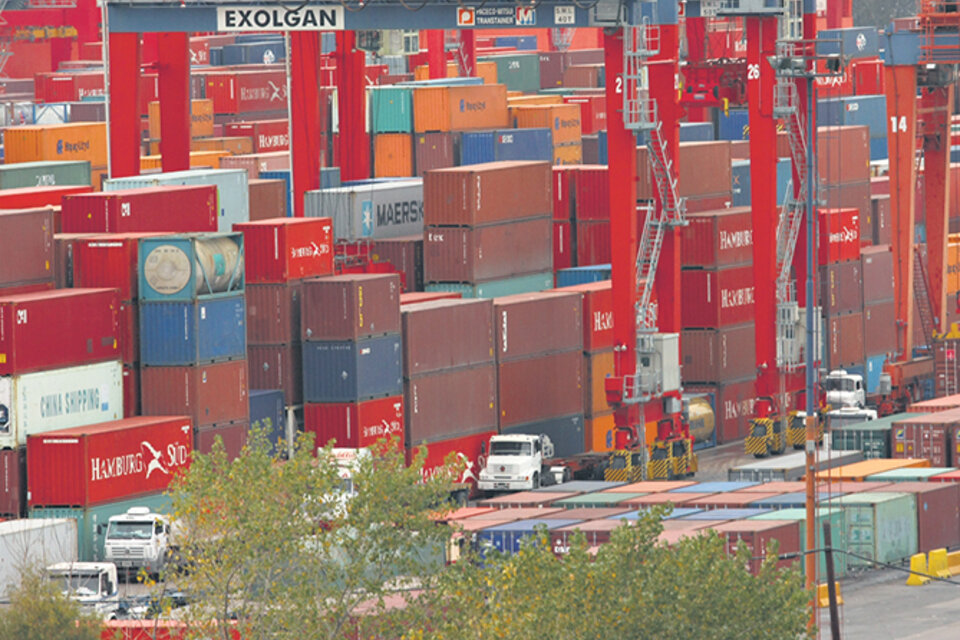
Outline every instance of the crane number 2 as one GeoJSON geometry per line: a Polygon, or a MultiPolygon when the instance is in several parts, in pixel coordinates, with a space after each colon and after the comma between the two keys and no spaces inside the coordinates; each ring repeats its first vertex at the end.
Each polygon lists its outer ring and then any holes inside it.
{"type": "Polygon", "coordinates": [[[899,117],[895,116],[890,117],[891,127],[891,133],[906,132],[907,130],[907,123],[905,115],[899,117]]]}
{"type": "Polygon", "coordinates": [[[616,76],[615,92],[618,94],[623,94],[623,76],[616,76]]]}

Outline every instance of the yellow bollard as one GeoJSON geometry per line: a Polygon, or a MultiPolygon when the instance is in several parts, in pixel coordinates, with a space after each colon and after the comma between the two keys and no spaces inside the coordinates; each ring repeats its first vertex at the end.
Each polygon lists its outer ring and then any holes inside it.
{"type": "Polygon", "coordinates": [[[931,580],[927,574],[927,569],[926,554],[919,553],[912,556],[910,560],[910,567],[911,573],[906,582],[907,586],[922,586],[931,580]]]}
{"type": "Polygon", "coordinates": [[[929,553],[928,568],[928,572],[931,576],[935,576],[943,578],[947,578],[951,576],[950,570],[948,565],[947,550],[945,548],[933,550],[929,553]]]}
{"type": "MultiPolygon", "coordinates": [[[[829,592],[827,583],[818,584],[817,590],[818,606],[821,608],[825,609],[829,607],[829,592]]],[[[836,580],[835,585],[838,606],[843,605],[843,601],[840,588],[840,583],[836,580]]]]}
{"type": "Polygon", "coordinates": [[[948,569],[951,576],[960,575],[960,551],[954,551],[947,554],[948,569]]]}

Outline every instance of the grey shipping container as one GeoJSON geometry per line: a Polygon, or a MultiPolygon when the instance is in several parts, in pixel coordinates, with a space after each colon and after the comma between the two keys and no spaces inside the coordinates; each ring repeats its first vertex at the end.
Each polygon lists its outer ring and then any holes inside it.
{"type": "Polygon", "coordinates": [[[0,189],[23,188],[40,186],[87,185],[91,184],[91,172],[90,163],[86,161],[40,161],[0,165],[0,189]]]}
{"type": "Polygon", "coordinates": [[[334,240],[384,239],[423,234],[423,181],[418,179],[366,183],[361,185],[309,191],[304,195],[305,215],[309,217],[330,217],[334,222],[334,240]]]}
{"type": "MultiPolygon", "coordinates": [[[[799,480],[805,475],[805,453],[800,452],[736,467],[728,470],[728,481],[748,481],[759,482],[782,481],[794,481],[799,480]]],[[[861,461],[864,457],[860,450],[835,450],[821,453],[817,465],[817,470],[824,470],[861,461]]]]}
{"type": "Polygon", "coordinates": [[[501,433],[508,434],[545,434],[550,438],[555,448],[555,456],[561,457],[574,455],[585,451],[584,418],[582,414],[577,414],[504,428],[501,433]]]}
{"type": "Polygon", "coordinates": [[[337,341],[309,342],[303,344],[303,369],[304,401],[309,402],[354,402],[370,398],[398,395],[402,394],[401,340],[399,335],[388,335],[356,341],[337,341]]]}

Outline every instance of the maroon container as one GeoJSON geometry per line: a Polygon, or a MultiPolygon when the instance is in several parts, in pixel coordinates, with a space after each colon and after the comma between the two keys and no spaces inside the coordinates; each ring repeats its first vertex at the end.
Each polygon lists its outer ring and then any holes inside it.
{"type": "Polygon", "coordinates": [[[560,222],[555,220],[553,224],[553,266],[554,270],[569,268],[573,266],[573,261],[571,237],[571,222],[560,222]]]}
{"type": "Polygon", "coordinates": [[[865,305],[863,312],[863,325],[864,349],[866,357],[892,353],[896,351],[897,344],[896,337],[896,310],[894,301],[889,301],[865,305]]]}
{"type": "Polygon", "coordinates": [[[800,523],[796,521],[756,520],[739,520],[719,524],[712,528],[724,539],[727,553],[735,557],[741,545],[746,545],[750,552],[749,569],[754,575],[758,574],[767,554],[767,547],[775,540],[778,544],[779,557],[792,556],[777,563],[777,567],[784,568],[798,562],[798,555],[802,548],[801,543],[800,523]]]}
{"type": "Polygon", "coordinates": [[[955,435],[960,428],[960,409],[905,418],[894,423],[891,434],[891,457],[896,458],[924,458],[930,461],[930,465],[936,467],[946,467],[955,465],[957,456],[952,455],[955,435]]]}
{"type": "Polygon", "coordinates": [[[722,266],[751,264],[753,255],[753,226],[751,209],[747,207],[732,208],[699,213],[688,216],[688,226],[681,229],[681,254],[684,267],[702,267],[713,268],[722,266]]]}
{"type": "Polygon", "coordinates": [[[54,237],[55,257],[55,284],[58,289],[74,287],[74,255],[77,244],[84,239],[94,236],[96,234],[71,234],[57,233],[54,237]]]}
{"type": "Polygon", "coordinates": [[[583,358],[580,350],[501,363],[498,368],[499,425],[501,430],[507,427],[573,414],[583,414],[582,370],[583,358]]]}
{"type": "Polygon", "coordinates": [[[17,519],[26,515],[26,448],[0,450],[0,516],[17,519]]]}
{"type": "Polygon", "coordinates": [[[953,548],[960,544],[960,484],[952,482],[896,482],[891,489],[900,492],[915,494],[917,503],[918,535],[918,550],[923,553],[936,549],[953,548]]]}
{"type": "Polygon", "coordinates": [[[285,181],[280,179],[251,179],[248,186],[249,194],[249,215],[250,221],[256,221],[288,216],[286,193],[287,189],[285,181]]]}
{"type": "Polygon", "coordinates": [[[302,312],[302,340],[354,340],[362,338],[400,332],[400,285],[399,276],[395,274],[353,274],[306,280],[303,285],[302,312]]]}
{"type": "Polygon", "coordinates": [[[859,215],[860,225],[858,231],[860,235],[859,241],[863,244],[872,244],[872,230],[866,225],[872,214],[870,190],[870,182],[857,182],[857,183],[829,186],[822,188],[820,196],[825,208],[831,209],[848,208],[856,209],[859,215]]]}
{"type": "Polygon", "coordinates": [[[613,347],[613,299],[612,284],[609,280],[557,289],[560,291],[576,291],[583,295],[582,303],[583,319],[582,325],[584,330],[583,345],[584,352],[602,351],[613,347]]]}
{"type": "MultiPolygon", "coordinates": [[[[280,152],[289,150],[290,141],[289,128],[289,123],[287,119],[279,119],[275,120],[266,120],[230,123],[224,126],[224,135],[231,137],[248,137],[252,139],[255,153],[261,153],[280,152]]],[[[324,111],[323,106],[320,111],[324,111]]]]}
{"type": "Polygon", "coordinates": [[[755,300],[753,271],[751,266],[742,266],[713,270],[693,270],[683,271],[681,275],[682,299],[682,325],[686,328],[717,328],[750,322],[753,318],[755,300]]]}
{"type": "Polygon", "coordinates": [[[817,154],[818,162],[818,176],[827,186],[854,183],[870,183],[869,165],[870,161],[869,128],[865,126],[848,126],[834,127],[819,127],[817,136],[818,146],[817,154]]]}
{"type": "Polygon", "coordinates": [[[424,287],[423,274],[423,235],[396,238],[373,240],[371,244],[371,259],[376,262],[388,262],[403,276],[403,292],[422,291],[424,287]]]}
{"type": "Polygon", "coordinates": [[[297,342],[286,345],[249,345],[247,355],[249,367],[249,379],[250,389],[280,389],[284,391],[286,405],[301,405],[303,396],[302,373],[302,345],[297,342]]]}
{"type": "MultiPolygon", "coordinates": [[[[680,143],[678,167],[678,190],[680,196],[691,197],[730,193],[732,186],[732,169],[731,146],[730,141],[705,141],[680,143]]],[[[655,188],[647,155],[647,146],[637,147],[637,199],[653,199],[655,188]]]]}
{"type": "Polygon", "coordinates": [[[195,426],[201,426],[249,420],[248,367],[245,359],[199,366],[145,367],[141,368],[141,404],[143,413],[150,415],[169,413],[190,415],[195,426]]]}
{"type": "Polygon", "coordinates": [[[239,168],[247,170],[250,181],[257,179],[261,172],[290,170],[290,152],[268,152],[270,153],[248,154],[223,157],[220,161],[220,168],[226,169],[231,168],[239,168]]]}
{"type": "Polygon", "coordinates": [[[302,281],[293,281],[285,284],[248,284],[245,290],[247,318],[247,340],[249,345],[288,344],[301,341],[301,311],[302,281]]]}
{"type": "Polygon", "coordinates": [[[217,221],[219,210],[216,186],[163,186],[107,192],[101,192],[68,196],[63,199],[62,212],[62,230],[67,233],[168,232],[194,232],[217,231],[217,221]]]}
{"type": "Polygon", "coordinates": [[[609,172],[607,165],[579,165],[573,174],[574,188],[573,217],[577,220],[610,220],[609,172]]]}
{"type": "Polygon", "coordinates": [[[96,235],[82,238],[73,245],[73,285],[79,287],[103,287],[119,289],[120,299],[124,301],[134,301],[138,299],[139,267],[139,239],[161,235],[157,233],[120,233],[96,235]]]}
{"type": "Polygon", "coordinates": [[[556,51],[552,52],[543,52],[539,54],[540,82],[541,89],[554,88],[562,86],[566,55],[564,52],[556,51]]]}
{"type": "Polygon", "coordinates": [[[424,177],[424,225],[475,226],[547,215],[552,212],[551,184],[552,180],[551,163],[517,161],[480,164],[444,169],[427,173],[424,177]]]}
{"type": "Polygon", "coordinates": [[[0,287],[16,284],[53,281],[55,258],[54,235],[55,215],[52,209],[35,209],[37,210],[0,211],[0,252],[4,258],[0,262],[0,287]]]}
{"type": "Polygon", "coordinates": [[[286,109],[287,102],[285,73],[281,70],[263,70],[261,71],[228,71],[220,73],[209,73],[205,75],[205,96],[212,100],[215,114],[244,114],[286,109]]]}
{"type": "Polygon", "coordinates": [[[861,255],[863,286],[863,301],[865,305],[878,302],[892,300],[894,293],[894,276],[892,250],[889,244],[869,247],[864,247],[861,251],[861,255]]]}
{"type": "Polygon", "coordinates": [[[497,380],[496,367],[492,363],[473,367],[441,371],[404,380],[404,397],[406,401],[406,442],[408,446],[497,429],[497,380]]]}
{"type": "Polygon", "coordinates": [[[498,362],[563,351],[583,349],[582,317],[582,293],[569,291],[553,290],[548,292],[512,295],[494,299],[494,322],[497,332],[496,357],[498,362]]]}
{"type": "Polygon", "coordinates": [[[427,227],[425,231],[424,252],[424,282],[479,282],[552,270],[552,221],[549,216],[520,221],[474,228],[464,227],[427,227]]]}
{"type": "Polygon", "coordinates": [[[222,441],[229,461],[239,457],[246,443],[249,426],[249,423],[230,423],[232,424],[208,426],[195,430],[194,435],[196,449],[199,453],[208,454],[212,451],[215,441],[219,437],[222,441]]]}
{"type": "Polygon", "coordinates": [[[747,324],[716,329],[701,329],[683,330],[681,337],[682,379],[686,383],[719,383],[734,380],[741,380],[756,373],[755,327],[753,322],[747,324]]]}
{"type": "Polygon", "coordinates": [[[575,262],[577,266],[584,266],[610,263],[612,254],[611,241],[611,225],[609,221],[576,221],[576,251],[575,262]]]}
{"type": "Polygon", "coordinates": [[[892,222],[890,206],[890,195],[871,196],[870,231],[873,245],[886,245],[891,243],[892,239],[892,222]]]}
{"type": "Polygon", "coordinates": [[[397,437],[399,446],[403,447],[404,433],[404,404],[402,395],[384,398],[372,399],[357,403],[305,403],[304,408],[304,432],[315,434],[315,447],[322,448],[332,439],[336,439],[336,447],[361,448],[371,446],[379,439],[397,437]]]}
{"type": "Polygon", "coordinates": [[[140,415],[140,395],[139,372],[139,365],[135,363],[133,364],[124,364],[123,371],[124,418],[128,418],[140,415]]]}
{"type": "Polygon", "coordinates": [[[13,375],[46,369],[60,368],[120,358],[119,305],[117,290],[112,289],[66,289],[27,294],[0,299],[0,375],[13,375]]]}
{"type": "Polygon", "coordinates": [[[756,399],[756,381],[754,376],[746,380],[715,385],[685,385],[685,393],[690,395],[701,393],[709,394],[715,413],[717,443],[721,444],[741,439],[747,435],[749,428],[749,420],[754,417],[754,410],[756,399]]]}
{"type": "Polygon", "coordinates": [[[404,377],[413,377],[452,368],[475,365],[494,362],[495,341],[493,323],[493,305],[490,299],[446,299],[402,306],[403,362],[404,377]]]}
{"type": "Polygon", "coordinates": [[[732,201],[732,195],[729,191],[724,193],[711,195],[691,197],[687,198],[686,203],[688,214],[693,214],[717,210],[724,208],[730,205],[732,201]]]}
{"type": "Polygon", "coordinates": [[[835,315],[850,312],[858,311],[863,308],[861,268],[861,263],[858,259],[849,261],[830,264],[821,267],[819,281],[821,288],[821,295],[820,302],[826,314],[835,315]]]}
{"type": "Polygon", "coordinates": [[[451,132],[432,132],[430,133],[418,133],[414,135],[415,164],[416,176],[423,176],[426,172],[455,166],[454,141],[455,134],[451,132]]]}
{"type": "Polygon", "coordinates": [[[865,359],[863,316],[862,312],[826,317],[826,348],[829,366],[832,369],[848,366],[862,366],[865,359]]]}

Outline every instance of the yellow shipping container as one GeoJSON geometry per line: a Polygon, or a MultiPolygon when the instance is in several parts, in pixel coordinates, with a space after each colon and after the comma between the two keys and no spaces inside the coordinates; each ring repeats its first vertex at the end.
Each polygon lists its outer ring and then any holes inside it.
{"type": "Polygon", "coordinates": [[[563,97],[558,95],[524,95],[526,94],[512,95],[508,94],[508,105],[511,109],[511,117],[515,117],[516,114],[513,107],[537,105],[559,105],[563,104],[563,97]]]}
{"type": "MultiPolygon", "coordinates": [[[[191,138],[214,136],[214,126],[213,101],[208,99],[191,100],[191,138]]],[[[149,137],[153,140],[159,140],[161,136],[160,115],[160,105],[158,101],[151,101],[148,106],[148,123],[149,137]]]]}
{"type": "Polygon", "coordinates": [[[606,414],[585,419],[585,446],[587,451],[600,452],[604,452],[613,450],[615,443],[615,422],[613,413],[611,412],[606,414]]]}
{"type": "MultiPolygon", "coordinates": [[[[491,61],[482,61],[477,63],[477,68],[474,76],[482,79],[484,84],[497,84],[497,72],[496,63],[491,61]]],[[[414,79],[419,81],[430,79],[428,65],[418,65],[414,71],[414,79]]],[[[459,67],[457,63],[447,63],[447,77],[459,77],[459,67]]]]}
{"type": "Polygon", "coordinates": [[[835,482],[846,481],[863,481],[869,476],[891,470],[909,468],[923,468],[931,466],[929,459],[872,459],[817,472],[817,479],[828,480],[835,482]]]}
{"type": "Polygon", "coordinates": [[[554,145],[554,165],[561,165],[582,164],[582,144],[578,143],[574,144],[554,145]]]}
{"type": "Polygon", "coordinates": [[[411,134],[378,134],[374,140],[374,167],[375,177],[408,177],[413,175],[413,139],[411,134]]]}
{"type": "Polygon", "coordinates": [[[960,244],[953,242],[953,235],[951,235],[951,243],[948,245],[946,270],[947,274],[946,279],[947,293],[950,294],[960,291],[960,244]]]}
{"type": "Polygon", "coordinates": [[[72,123],[23,126],[5,129],[4,135],[5,163],[10,164],[22,162],[67,160],[74,161],[89,161],[93,169],[105,167],[107,163],[107,134],[106,123],[72,123]]]}
{"type": "MultiPolygon", "coordinates": [[[[228,151],[192,151],[190,154],[190,168],[208,167],[217,169],[220,168],[220,159],[230,155],[228,151]]],[[[162,155],[150,155],[148,156],[142,156],[140,160],[141,171],[162,169],[162,155]]]]}

